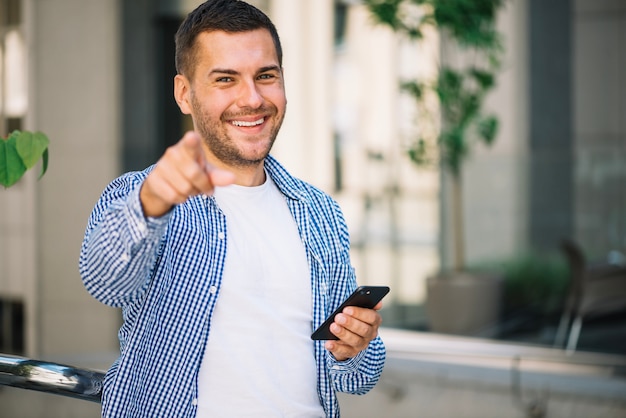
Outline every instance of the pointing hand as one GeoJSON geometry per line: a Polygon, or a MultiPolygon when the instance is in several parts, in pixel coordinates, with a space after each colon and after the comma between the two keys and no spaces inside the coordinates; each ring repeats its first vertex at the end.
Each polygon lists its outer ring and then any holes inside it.
{"type": "Polygon", "coordinates": [[[182,203],[190,197],[200,194],[212,194],[216,186],[225,186],[233,183],[235,178],[233,173],[211,167],[206,159],[202,145],[202,140],[197,133],[191,131],[186,133],[180,141],[167,149],[154,168],[145,180],[140,191],[140,198],[145,216],[159,217],[165,214],[175,205],[182,203]]]}

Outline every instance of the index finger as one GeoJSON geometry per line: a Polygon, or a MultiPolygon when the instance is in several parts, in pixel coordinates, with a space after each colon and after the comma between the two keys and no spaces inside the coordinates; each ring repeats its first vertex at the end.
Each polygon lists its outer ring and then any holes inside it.
{"type": "Polygon", "coordinates": [[[202,147],[202,140],[199,134],[194,131],[187,131],[183,137],[180,141],[181,145],[190,156],[197,162],[200,167],[204,167],[207,163],[203,148],[202,147]]]}
{"type": "Polygon", "coordinates": [[[341,312],[361,321],[370,324],[374,324],[380,320],[380,316],[377,311],[382,308],[382,302],[380,302],[372,309],[353,306],[348,306],[341,312]]]}
{"type": "Polygon", "coordinates": [[[383,303],[384,302],[380,301],[372,308],[366,308],[355,306],[348,306],[344,308],[342,312],[352,316],[356,315],[354,314],[357,314],[352,312],[361,311],[378,311],[383,308],[383,303]]]}

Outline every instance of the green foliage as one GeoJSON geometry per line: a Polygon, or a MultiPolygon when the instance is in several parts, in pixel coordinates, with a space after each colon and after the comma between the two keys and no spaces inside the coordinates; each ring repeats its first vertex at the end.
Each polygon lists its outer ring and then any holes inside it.
{"type": "Polygon", "coordinates": [[[509,308],[518,307],[529,307],[547,313],[558,308],[566,292],[569,279],[569,269],[566,262],[560,258],[546,257],[531,254],[503,263],[505,283],[505,303],[509,308]]]}
{"type": "Polygon", "coordinates": [[[463,46],[480,48],[486,51],[490,50],[499,45],[499,37],[495,29],[495,20],[497,11],[502,4],[502,0],[433,0],[416,3],[427,3],[432,6],[434,13],[434,20],[439,27],[446,29],[451,33],[452,37],[456,40],[463,46]]]}
{"type": "Polygon", "coordinates": [[[422,38],[423,29],[428,25],[435,26],[449,33],[451,37],[463,47],[476,48],[489,52],[497,52],[500,48],[500,37],[495,28],[496,13],[503,4],[503,0],[363,0],[364,4],[368,7],[377,22],[390,27],[396,32],[406,35],[413,40],[422,38]]]}
{"type": "MultiPolygon", "coordinates": [[[[471,142],[476,140],[489,146],[494,143],[498,129],[497,117],[485,114],[482,110],[486,94],[495,87],[495,75],[500,67],[500,58],[503,52],[500,36],[495,27],[497,10],[503,5],[503,0],[364,0],[377,23],[390,27],[395,32],[417,41],[422,40],[424,29],[428,26],[435,27],[463,50],[472,52],[472,62],[465,68],[453,68],[442,64],[436,81],[406,80],[401,83],[401,89],[415,99],[421,111],[426,113],[425,101],[429,92],[435,93],[439,100],[441,111],[441,127],[437,142],[441,161],[457,179],[460,175],[462,163],[469,154],[471,142]]],[[[410,159],[419,165],[430,161],[428,138],[420,137],[414,141],[408,152],[410,159]]],[[[435,115],[425,115],[435,119],[435,115]]]]}
{"type": "Polygon", "coordinates": [[[570,277],[569,266],[563,257],[555,255],[544,255],[533,253],[527,253],[503,261],[487,263],[472,269],[482,271],[495,271],[502,276],[504,285],[503,307],[505,312],[512,312],[520,310],[526,310],[541,314],[551,314],[560,310],[568,288],[570,277]]]}
{"type": "Polygon", "coordinates": [[[48,150],[49,140],[46,135],[40,132],[28,132],[15,130],[6,138],[0,138],[0,184],[7,188],[16,183],[25,173],[29,169],[35,166],[39,160],[42,160],[42,167],[39,178],[45,174],[48,166],[48,150]]]}
{"type": "Polygon", "coordinates": [[[427,2],[416,0],[410,2],[403,0],[386,0],[382,1],[372,0],[365,0],[364,2],[379,23],[389,26],[396,32],[405,34],[412,39],[421,39],[423,26],[431,16],[424,16],[415,21],[412,19],[413,15],[405,6],[413,4],[420,5],[427,2]]]}

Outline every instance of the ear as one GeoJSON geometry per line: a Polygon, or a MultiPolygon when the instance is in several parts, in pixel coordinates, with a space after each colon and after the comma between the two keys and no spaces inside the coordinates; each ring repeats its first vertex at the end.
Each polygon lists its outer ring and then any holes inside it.
{"type": "Polygon", "coordinates": [[[190,97],[189,99],[190,89],[190,84],[188,79],[183,75],[177,74],[174,79],[174,97],[180,109],[183,114],[191,114],[192,107],[190,103],[190,97]]]}

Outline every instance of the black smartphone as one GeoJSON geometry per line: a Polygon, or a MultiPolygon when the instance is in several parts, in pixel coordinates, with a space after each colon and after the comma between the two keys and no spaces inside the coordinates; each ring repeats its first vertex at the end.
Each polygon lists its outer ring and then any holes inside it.
{"type": "Polygon", "coordinates": [[[370,309],[376,306],[385,295],[389,292],[390,288],[386,286],[360,286],[329,316],[319,328],[315,330],[311,336],[311,339],[316,340],[335,340],[339,339],[330,330],[330,326],[334,321],[336,315],[342,312],[345,307],[350,306],[356,306],[370,309]]]}

